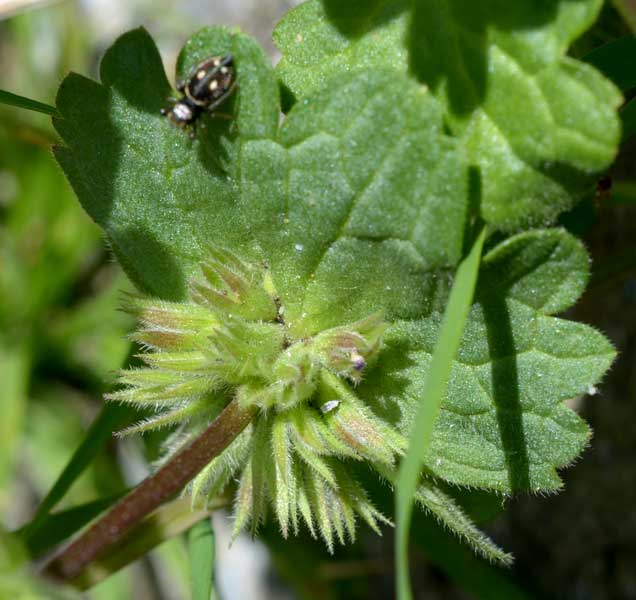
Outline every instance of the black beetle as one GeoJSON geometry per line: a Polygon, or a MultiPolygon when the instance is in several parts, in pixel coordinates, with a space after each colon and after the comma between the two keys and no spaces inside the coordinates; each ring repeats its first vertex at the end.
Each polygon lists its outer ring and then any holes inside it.
{"type": "Polygon", "coordinates": [[[161,114],[165,115],[169,120],[178,126],[184,128],[190,125],[194,125],[199,117],[204,111],[211,112],[217,107],[233,92],[235,85],[235,76],[234,63],[232,55],[227,55],[210,57],[192,68],[187,77],[177,83],[177,90],[184,96],[180,99],[176,99],[170,108],[161,110],[161,114]]]}

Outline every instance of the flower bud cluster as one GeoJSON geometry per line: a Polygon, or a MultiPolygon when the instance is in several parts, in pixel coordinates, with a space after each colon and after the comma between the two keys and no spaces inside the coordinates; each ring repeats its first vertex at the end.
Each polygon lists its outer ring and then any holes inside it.
{"type": "Polygon", "coordinates": [[[404,447],[404,440],[391,426],[377,417],[355,393],[355,387],[377,360],[382,344],[382,337],[388,326],[377,313],[356,322],[322,331],[310,337],[295,339],[283,318],[284,310],[267,266],[249,264],[229,251],[213,248],[201,266],[201,275],[190,283],[190,302],[177,303],[134,297],[128,300],[128,309],[136,315],[141,326],[132,337],[148,351],[140,355],[147,367],[124,371],[119,378],[125,387],[110,395],[108,399],[153,409],[154,415],[122,432],[127,434],[168,426],[175,427],[180,444],[197,434],[234,398],[243,406],[258,409],[253,422],[193,480],[190,490],[195,504],[201,505],[238,480],[235,504],[235,534],[251,522],[253,530],[265,520],[269,505],[274,509],[284,536],[297,531],[301,519],[315,536],[318,531],[331,549],[336,538],[343,544],[346,536],[354,538],[356,514],[375,529],[384,518],[372,505],[362,488],[348,472],[350,461],[368,461],[382,467],[392,466],[404,447]]]}

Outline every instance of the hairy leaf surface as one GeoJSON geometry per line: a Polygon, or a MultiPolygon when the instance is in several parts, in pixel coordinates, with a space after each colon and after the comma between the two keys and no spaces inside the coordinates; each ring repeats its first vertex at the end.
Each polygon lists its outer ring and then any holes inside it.
{"type": "Polygon", "coordinates": [[[199,139],[192,140],[187,133],[173,126],[160,112],[171,92],[158,51],[150,36],[141,28],[121,36],[105,55],[100,68],[102,85],[73,73],[62,82],[56,103],[62,116],[53,120],[64,143],[55,153],[85,209],[106,232],[113,249],[129,276],[143,290],[169,299],[182,299],[185,295],[185,281],[204,252],[204,247],[212,242],[227,244],[239,228],[236,210],[237,187],[231,173],[239,132],[253,138],[275,131],[278,118],[278,102],[274,79],[263,52],[249,37],[214,27],[192,38],[179,59],[180,77],[204,55],[233,53],[239,74],[235,102],[236,120],[203,118],[199,139]]]}
{"type": "Polygon", "coordinates": [[[242,156],[241,181],[243,210],[251,224],[250,229],[271,264],[290,321],[312,331],[360,318],[382,309],[390,316],[414,317],[426,312],[434,287],[432,278],[437,269],[454,265],[460,259],[468,209],[468,173],[457,145],[442,133],[442,119],[438,104],[427,91],[402,76],[376,72],[359,74],[297,105],[283,124],[278,140],[246,143],[242,156]]]}
{"type": "Polygon", "coordinates": [[[348,79],[354,71],[371,68],[408,72],[412,78],[427,85],[444,106],[445,121],[453,133],[461,138],[472,164],[480,168],[483,198],[480,210],[485,220],[507,230],[549,222],[591,188],[593,174],[607,167],[614,157],[621,130],[615,111],[622,100],[617,90],[592,67],[566,57],[567,46],[592,24],[602,4],[601,0],[519,1],[502,3],[497,0],[470,3],[462,0],[383,0],[343,2],[332,0],[310,0],[289,13],[278,26],[273,37],[284,55],[276,70],[291,96],[300,99],[340,79],[348,79]]]}
{"type": "MultiPolygon", "coordinates": [[[[613,348],[601,334],[586,325],[554,317],[554,313],[570,307],[581,294],[588,276],[587,254],[581,244],[563,230],[536,230],[512,237],[494,248],[485,256],[476,291],[476,297],[451,374],[448,393],[438,418],[426,467],[431,474],[450,482],[509,493],[521,490],[554,490],[562,485],[556,470],[567,465],[584,449],[590,435],[589,427],[564,402],[583,394],[601,378],[615,356],[613,348]]],[[[403,322],[392,330],[385,356],[379,359],[385,368],[370,376],[365,383],[369,400],[378,411],[407,432],[410,428],[437,336],[441,315],[435,312],[425,319],[403,322]]]]}

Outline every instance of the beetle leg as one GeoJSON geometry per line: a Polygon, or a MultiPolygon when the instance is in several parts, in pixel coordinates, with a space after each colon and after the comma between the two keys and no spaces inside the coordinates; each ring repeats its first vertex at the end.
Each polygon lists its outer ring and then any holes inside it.
{"type": "Polygon", "coordinates": [[[191,140],[195,140],[197,133],[197,122],[196,120],[192,122],[187,126],[189,130],[189,136],[191,140]]]}

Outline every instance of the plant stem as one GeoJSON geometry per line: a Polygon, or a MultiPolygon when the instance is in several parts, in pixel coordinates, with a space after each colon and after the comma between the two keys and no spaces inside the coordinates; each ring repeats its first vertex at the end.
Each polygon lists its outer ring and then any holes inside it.
{"type": "Polygon", "coordinates": [[[185,532],[202,519],[209,518],[211,512],[220,508],[231,505],[231,499],[225,496],[211,499],[204,510],[192,510],[190,497],[184,497],[164,504],[132,529],[118,542],[108,547],[107,551],[88,565],[70,582],[74,588],[84,591],[89,589],[121,569],[142,557],[168,539],[185,532]]]}
{"type": "Polygon", "coordinates": [[[240,408],[237,401],[233,400],[210,425],[206,430],[189,445],[175,455],[154,474],[146,479],[121,500],[69,545],[61,550],[44,568],[44,574],[67,581],[73,579],[91,562],[102,554],[110,546],[117,542],[136,524],[163,503],[171,498],[201,471],[213,458],[221,453],[251,421],[254,411],[240,408]]]}

